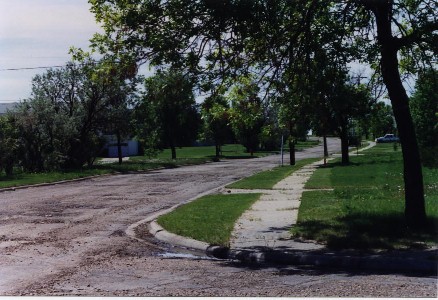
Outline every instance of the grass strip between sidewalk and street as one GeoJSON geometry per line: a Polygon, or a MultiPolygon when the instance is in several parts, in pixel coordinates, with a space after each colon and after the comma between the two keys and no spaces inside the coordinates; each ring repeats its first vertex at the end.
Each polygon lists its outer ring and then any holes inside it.
{"type": "Polygon", "coordinates": [[[437,245],[438,227],[438,168],[423,168],[426,208],[428,219],[428,226],[421,231],[412,231],[407,228],[404,218],[404,198],[403,165],[401,151],[394,151],[392,144],[379,144],[374,147],[363,152],[364,155],[352,156],[350,165],[342,165],[338,159],[316,170],[306,185],[306,189],[322,189],[333,188],[333,192],[317,190],[304,192],[301,201],[297,224],[290,229],[294,236],[321,242],[334,249],[401,249],[422,248],[432,245],[437,245]]]}
{"type": "Polygon", "coordinates": [[[280,166],[274,168],[270,170],[264,171],[242,179],[231,184],[227,186],[227,188],[242,189],[272,189],[274,185],[283,179],[289,176],[294,172],[304,166],[319,160],[322,158],[310,158],[297,161],[295,165],[291,166],[290,165],[280,166]]]}
{"type": "Polygon", "coordinates": [[[229,246],[230,237],[236,221],[254,202],[258,200],[261,194],[254,193],[254,194],[209,195],[202,197],[184,205],[165,215],[159,217],[157,221],[159,225],[166,229],[166,230],[175,234],[216,245],[229,246]]]}
{"type": "MultiPolygon", "coordinates": [[[[218,194],[206,196],[184,205],[169,213],[158,218],[158,223],[169,232],[213,244],[228,246],[234,225],[238,218],[256,201],[260,198],[261,194],[258,193],[244,194],[218,194]]],[[[237,182],[226,188],[236,187],[245,189],[271,189],[275,184],[305,165],[315,161],[320,160],[320,157],[298,161],[295,166],[289,166],[277,167],[272,170],[261,172],[237,182]]]]}

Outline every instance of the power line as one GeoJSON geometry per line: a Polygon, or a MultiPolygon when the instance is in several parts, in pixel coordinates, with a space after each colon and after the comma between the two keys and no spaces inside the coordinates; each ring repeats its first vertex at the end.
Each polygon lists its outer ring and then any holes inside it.
{"type": "Polygon", "coordinates": [[[0,71],[13,71],[26,70],[43,69],[53,68],[57,68],[66,67],[64,66],[56,65],[58,66],[48,66],[32,67],[14,68],[0,69],[0,71]]]}

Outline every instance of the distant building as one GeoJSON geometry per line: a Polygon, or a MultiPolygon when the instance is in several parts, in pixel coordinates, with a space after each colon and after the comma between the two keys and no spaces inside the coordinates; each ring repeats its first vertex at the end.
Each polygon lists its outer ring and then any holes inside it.
{"type": "Polygon", "coordinates": [[[1,115],[5,114],[8,110],[14,109],[17,104],[18,103],[0,103],[0,115],[1,115]]]}
{"type": "MultiPolygon", "coordinates": [[[[122,156],[125,157],[131,156],[135,156],[139,155],[139,142],[131,139],[123,139],[125,140],[121,141],[121,146],[122,156]]],[[[117,139],[115,135],[104,135],[105,138],[107,142],[104,148],[108,151],[106,156],[112,158],[118,157],[118,150],[117,139]]]]}

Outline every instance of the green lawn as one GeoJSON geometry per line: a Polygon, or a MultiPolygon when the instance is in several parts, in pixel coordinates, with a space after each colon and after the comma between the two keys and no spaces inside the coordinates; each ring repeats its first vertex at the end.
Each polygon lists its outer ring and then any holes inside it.
{"type": "MultiPolygon", "coordinates": [[[[300,151],[307,148],[316,146],[320,144],[321,142],[318,140],[310,140],[306,141],[298,141],[295,146],[295,150],[300,151]]],[[[287,150],[289,150],[288,147],[287,150]]]]}
{"type": "Polygon", "coordinates": [[[310,191],[303,194],[298,217],[298,224],[292,228],[292,233],[296,236],[320,241],[325,243],[332,248],[388,249],[418,247],[428,244],[438,244],[438,169],[423,168],[427,214],[429,219],[429,227],[421,231],[413,232],[407,228],[404,219],[404,202],[403,165],[400,151],[394,151],[392,145],[384,144],[379,145],[364,152],[364,156],[351,156],[351,166],[342,166],[338,160],[325,167],[319,168],[307,183],[306,188],[311,189],[334,188],[334,191],[310,191]]]}
{"type": "Polygon", "coordinates": [[[173,168],[184,165],[191,164],[197,164],[204,163],[206,159],[185,159],[175,160],[149,160],[143,157],[142,159],[137,159],[124,162],[120,166],[118,163],[104,164],[99,164],[95,165],[90,168],[86,167],[80,170],[74,170],[58,171],[39,173],[28,173],[17,170],[13,176],[5,176],[4,174],[0,174],[0,188],[12,187],[35,184],[55,182],[65,180],[81,178],[89,176],[115,173],[118,172],[124,173],[129,172],[134,172],[151,170],[159,168],[173,168]]]}
{"type": "MultiPolygon", "coordinates": [[[[185,147],[177,148],[176,151],[177,159],[182,158],[211,158],[215,157],[215,146],[198,146],[196,147],[185,147]]],[[[226,158],[230,159],[237,158],[251,158],[250,153],[246,152],[244,146],[237,144],[227,144],[222,146],[222,153],[221,158],[226,158]]],[[[297,152],[306,148],[317,146],[321,142],[311,140],[313,141],[300,141],[295,145],[297,152]]],[[[266,156],[272,154],[276,154],[280,153],[280,148],[276,151],[257,151],[254,153],[254,157],[261,157],[266,156]]],[[[165,149],[158,154],[157,158],[162,159],[167,159],[171,157],[171,153],[170,149],[165,149]]]]}
{"type": "Polygon", "coordinates": [[[288,166],[279,166],[267,171],[261,172],[233,183],[227,186],[227,188],[246,189],[272,189],[275,184],[288,176],[303,166],[321,159],[319,158],[311,158],[298,161],[296,163],[294,166],[286,165],[288,166]]]}
{"type": "Polygon", "coordinates": [[[105,174],[109,173],[104,170],[91,170],[87,170],[66,172],[57,172],[35,173],[27,173],[19,172],[9,177],[4,176],[0,176],[0,188],[12,187],[24,185],[28,185],[53,182],[65,180],[81,178],[94,175],[105,174]]]}
{"type": "Polygon", "coordinates": [[[171,212],[158,218],[158,223],[168,231],[173,233],[209,243],[218,245],[229,246],[230,236],[236,221],[241,215],[246,210],[260,197],[260,194],[234,194],[230,195],[211,195],[205,196],[182,206],[171,212]]]}
{"type": "MultiPolygon", "coordinates": [[[[176,149],[176,153],[177,159],[182,158],[203,158],[210,159],[215,157],[215,146],[198,146],[196,147],[182,147],[176,149]]],[[[228,144],[222,146],[222,154],[221,158],[226,158],[230,159],[237,158],[251,158],[251,154],[246,152],[244,146],[237,144],[228,144]]],[[[171,149],[164,149],[162,152],[158,153],[157,158],[162,159],[167,159],[171,158],[171,149]]],[[[274,151],[256,151],[253,157],[261,157],[266,156],[272,154],[279,153],[274,151]]]]}

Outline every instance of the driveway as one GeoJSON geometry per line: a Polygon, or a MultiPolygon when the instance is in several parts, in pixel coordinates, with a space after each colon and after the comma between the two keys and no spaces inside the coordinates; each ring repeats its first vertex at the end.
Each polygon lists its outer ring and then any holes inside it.
{"type": "MultiPolygon", "coordinates": [[[[155,171],[149,173],[107,176],[81,181],[41,187],[34,187],[0,193],[0,295],[71,295],[104,296],[324,296],[436,296],[436,279],[432,277],[386,274],[366,274],[328,273],[307,269],[289,268],[270,266],[254,268],[227,261],[219,261],[187,255],[167,255],[172,251],[151,238],[146,242],[135,241],[123,234],[127,227],[155,212],[187,200],[201,193],[279,164],[281,156],[277,155],[258,159],[230,160],[202,165],[155,171]]],[[[320,147],[297,153],[297,159],[312,156],[320,156],[323,150],[320,147]]],[[[340,145],[338,139],[330,139],[330,152],[339,151],[340,145]]]]}

